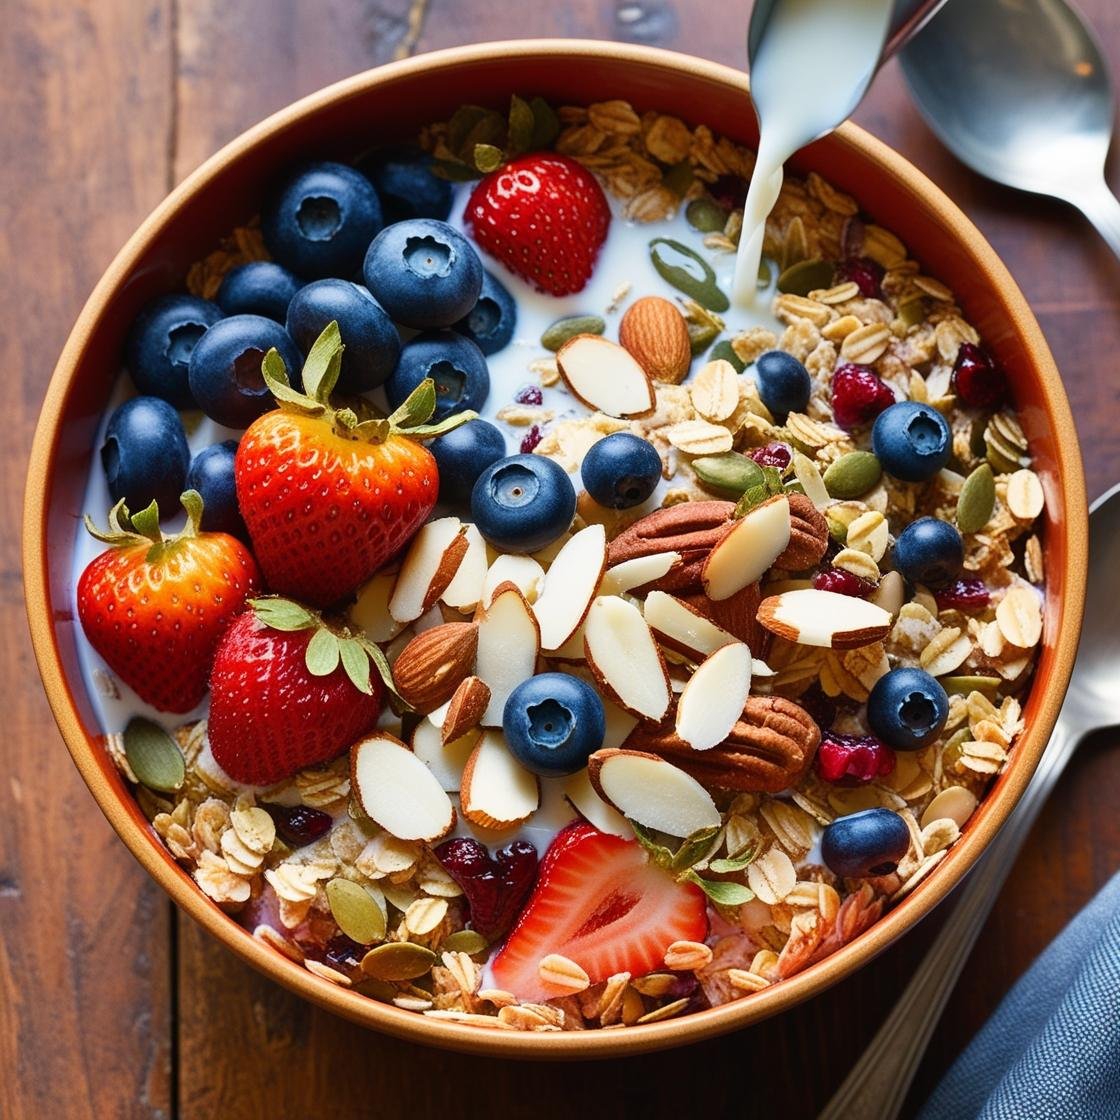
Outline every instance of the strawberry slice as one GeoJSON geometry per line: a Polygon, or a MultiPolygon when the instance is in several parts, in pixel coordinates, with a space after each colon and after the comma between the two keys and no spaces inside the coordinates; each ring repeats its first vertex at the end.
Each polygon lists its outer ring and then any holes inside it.
{"type": "Polygon", "coordinates": [[[492,963],[495,985],[525,1000],[541,1000],[566,994],[564,990],[542,980],[537,969],[542,957],[558,953],[580,964],[594,984],[622,971],[638,977],[662,967],[665,950],[677,940],[703,940],[708,930],[705,895],[694,884],[679,883],[650,860],[648,854],[636,841],[626,841],[579,822],[560,832],[543,859],[536,889],[507,941],[492,963]]]}

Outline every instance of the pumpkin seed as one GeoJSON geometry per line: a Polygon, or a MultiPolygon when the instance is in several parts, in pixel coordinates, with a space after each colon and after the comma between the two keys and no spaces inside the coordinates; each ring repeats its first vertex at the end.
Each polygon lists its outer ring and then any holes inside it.
{"type": "Polygon", "coordinates": [[[925,301],[919,296],[908,298],[898,307],[898,317],[907,329],[923,322],[926,316],[925,301]]]}
{"type": "Polygon", "coordinates": [[[185,779],[185,763],[181,750],[171,735],[156,723],[141,717],[136,717],[130,720],[123,733],[124,752],[129,765],[139,782],[150,789],[163,792],[174,792],[181,788],[185,779]]]}
{"type": "Polygon", "coordinates": [[[689,160],[684,160],[668,169],[663,175],[662,184],[680,198],[684,196],[691,186],[694,180],[694,172],[689,160]]]}
{"type": "Polygon", "coordinates": [[[566,342],[580,334],[588,334],[601,335],[605,333],[606,323],[601,317],[593,315],[580,315],[561,318],[549,326],[543,333],[540,340],[543,347],[554,352],[559,351],[566,342]]]}
{"type": "Polygon", "coordinates": [[[361,968],[366,975],[377,980],[411,980],[427,974],[437,959],[435,953],[420,945],[408,942],[389,942],[372,948],[362,959],[361,968]]]}
{"type": "Polygon", "coordinates": [[[835,263],[816,259],[810,259],[797,262],[784,270],[778,278],[777,287],[780,292],[804,296],[808,296],[810,291],[827,288],[831,285],[835,270],[835,263]]]}
{"type": "Polygon", "coordinates": [[[756,282],[759,289],[765,289],[771,284],[772,273],[770,265],[764,258],[760,263],[756,282]]]}
{"type": "Polygon", "coordinates": [[[966,478],[959,496],[956,514],[957,528],[963,533],[975,533],[984,527],[992,516],[995,503],[995,486],[993,472],[988,463],[983,463],[966,478]]]}
{"type": "Polygon", "coordinates": [[[326,884],[325,890],[332,915],[340,929],[347,937],[361,945],[371,944],[382,939],[386,931],[385,914],[368,892],[358,883],[342,878],[334,878],[326,884]]]}
{"type": "Polygon", "coordinates": [[[699,457],[693,460],[691,466],[698,479],[704,484],[730,493],[741,494],[752,487],[764,485],[765,477],[761,466],[748,457],[735,452],[726,452],[721,454],[699,457]]]}
{"type": "Polygon", "coordinates": [[[974,691],[978,691],[991,698],[997,693],[1001,683],[1000,678],[974,675],[950,675],[939,678],[947,693],[967,695],[974,691]]]}
{"type": "Polygon", "coordinates": [[[726,210],[711,199],[703,198],[698,198],[691,201],[688,205],[685,213],[686,219],[693,228],[703,233],[722,232],[726,224],[728,214],[726,210]]]}
{"type": "Polygon", "coordinates": [[[379,1002],[390,1003],[398,994],[398,989],[390,983],[386,981],[371,979],[357,980],[352,985],[352,990],[379,1002]]]}
{"type": "Polygon", "coordinates": [[[742,373],[745,368],[745,363],[741,360],[732,347],[730,340],[724,339],[714,346],[708,356],[708,361],[727,360],[734,368],[736,373],[742,373]]]}
{"type": "Polygon", "coordinates": [[[700,255],[677,241],[665,238],[654,238],[649,244],[651,261],[659,275],[670,284],[710,310],[718,312],[728,311],[730,305],[729,299],[718,286],[714,270],[700,255]],[[683,263],[673,263],[674,255],[680,262],[683,257],[683,263]]]}
{"type": "Polygon", "coordinates": [[[698,323],[694,322],[688,324],[688,332],[690,340],[690,352],[695,358],[706,350],[720,333],[719,327],[711,323],[698,323]]]}
{"type": "Polygon", "coordinates": [[[473,929],[461,929],[449,935],[442,943],[441,950],[447,952],[464,952],[471,956],[484,951],[488,946],[488,941],[473,929]]]}
{"type": "Polygon", "coordinates": [[[876,456],[870,452],[857,450],[848,453],[828,466],[823,476],[825,485],[830,496],[840,499],[852,499],[857,498],[875,486],[881,476],[881,466],[876,456]]]}

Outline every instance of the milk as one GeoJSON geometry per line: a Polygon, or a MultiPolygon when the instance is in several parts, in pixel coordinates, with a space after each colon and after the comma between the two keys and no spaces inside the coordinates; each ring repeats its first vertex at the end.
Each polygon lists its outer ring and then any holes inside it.
{"type": "Polygon", "coordinates": [[[756,164],[747,195],[732,292],[733,303],[748,309],[757,300],[757,283],[766,219],[778,199],[783,180],[783,163],[804,145],[832,129],[853,110],[873,76],[887,35],[894,0],[776,0],[751,69],[751,90],[760,121],[760,142],[756,164]]]}

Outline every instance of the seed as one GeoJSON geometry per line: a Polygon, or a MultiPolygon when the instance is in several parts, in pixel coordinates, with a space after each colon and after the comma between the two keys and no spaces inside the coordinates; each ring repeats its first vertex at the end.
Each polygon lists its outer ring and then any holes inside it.
{"type": "Polygon", "coordinates": [[[731,302],[718,286],[715,272],[707,262],[695,252],[678,242],[667,238],[655,238],[649,243],[651,260],[658,274],[674,287],[691,297],[704,307],[717,312],[728,311],[731,302]]]}
{"type": "Polygon", "coordinates": [[[725,339],[713,347],[708,356],[710,362],[724,360],[730,363],[737,374],[743,372],[745,364],[736,353],[730,340],[725,339]]]}
{"type": "Polygon", "coordinates": [[[147,719],[137,717],[130,720],[123,733],[124,752],[129,765],[139,782],[150,789],[162,792],[173,792],[180,789],[185,779],[185,763],[181,750],[173,738],[159,725],[147,719]]]}
{"type": "Polygon", "coordinates": [[[365,975],[378,980],[408,980],[427,974],[437,959],[435,953],[420,945],[408,942],[390,942],[372,948],[362,959],[361,966],[365,975]]]}
{"type": "Polygon", "coordinates": [[[995,502],[995,487],[992,469],[987,463],[983,463],[970,474],[965,481],[958,499],[956,518],[958,529],[963,533],[975,533],[984,527],[991,517],[995,502]]]}
{"type": "Polygon", "coordinates": [[[725,210],[712,200],[704,198],[698,198],[691,201],[686,208],[685,215],[686,219],[693,228],[703,233],[722,232],[725,226],[728,214],[725,210]]]}
{"type": "Polygon", "coordinates": [[[549,326],[543,333],[540,340],[543,347],[554,352],[559,351],[566,342],[580,334],[603,335],[606,329],[606,323],[601,317],[592,315],[571,316],[560,319],[549,326]]]}
{"type": "Polygon", "coordinates": [[[328,882],[325,889],[332,916],[342,932],[353,941],[360,945],[370,944],[384,937],[386,929],[386,919],[385,914],[370,894],[359,884],[347,879],[335,878],[328,882]]]}
{"type": "Polygon", "coordinates": [[[876,456],[870,452],[857,450],[848,453],[828,466],[824,474],[824,482],[830,496],[840,499],[856,499],[876,485],[881,476],[881,466],[876,456]]]}
{"type": "Polygon", "coordinates": [[[442,952],[461,952],[474,955],[487,949],[488,943],[477,931],[470,929],[463,929],[450,934],[441,945],[442,952]]]}
{"type": "Polygon", "coordinates": [[[778,291],[807,297],[811,291],[828,288],[831,284],[835,270],[835,263],[816,259],[799,261],[785,269],[779,276],[777,283],[778,291]]]}

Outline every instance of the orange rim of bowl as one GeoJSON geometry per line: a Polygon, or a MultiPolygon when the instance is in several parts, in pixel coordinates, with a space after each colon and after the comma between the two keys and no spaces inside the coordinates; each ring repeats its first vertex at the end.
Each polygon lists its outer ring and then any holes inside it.
{"type": "Polygon", "coordinates": [[[30,472],[25,497],[23,549],[25,599],[36,659],[52,711],[74,762],[105,816],[135,857],[182,909],[246,962],[308,1000],[357,1023],[410,1041],[484,1055],[534,1059],[615,1057],[700,1041],[756,1022],[790,1008],[853,973],[931,911],[961,880],[1002,824],[1031,777],[1055,721],[1072,669],[1082,615],[1087,554],[1087,512],[1083,477],[1073,421],[1057,369],[1036,321],[1010,274],[977,229],[938,188],[897,153],[856,126],[844,124],[834,140],[868,159],[935,217],[954,228],[1029,355],[1056,443],[1066,449],[1058,476],[1066,559],[1062,575],[1065,589],[1047,689],[1032,723],[1021,735],[1008,768],[952,849],[952,856],[862,934],[803,971],[739,1000],[670,1020],[608,1032],[588,1031],[537,1034],[484,1029],[432,1019],[381,1003],[323,980],[262,942],[203,895],[185,870],[175,864],[151,829],[138,826],[94,756],[102,747],[85,735],[55,639],[48,579],[47,507],[63,413],[89,335],[117,289],[131,273],[144,248],[157,240],[188,198],[220,170],[250,152],[259,141],[328,106],[421,71],[453,69],[458,65],[533,55],[640,64],[746,92],[746,76],[731,67],[656,48],[585,40],[546,39],[497,42],[454,48],[395,62],[333,84],[288,106],[237,137],[195,170],[151,213],[110,264],[83,308],[53,372],[34,437],[30,462],[44,465],[45,474],[30,472]]]}

